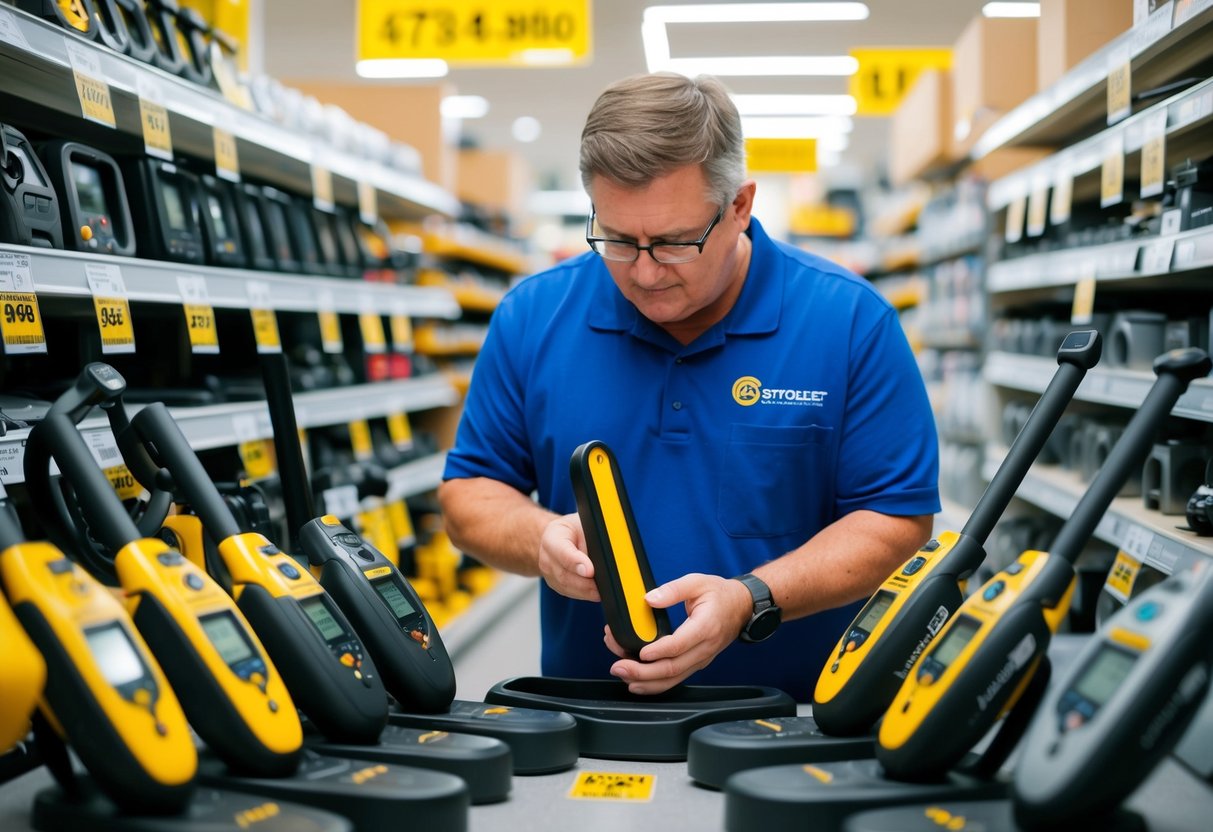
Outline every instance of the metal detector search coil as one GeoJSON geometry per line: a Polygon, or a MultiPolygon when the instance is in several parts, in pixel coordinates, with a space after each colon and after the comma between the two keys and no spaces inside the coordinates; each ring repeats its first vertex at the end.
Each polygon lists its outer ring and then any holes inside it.
{"type": "Polygon", "coordinates": [[[616,641],[629,653],[636,654],[645,646],[672,632],[666,610],[651,608],[644,599],[644,595],[656,586],[640,537],[616,460],[607,446],[602,441],[590,441],[574,450],[570,464],[570,474],[589,556],[594,566],[594,578],[601,597],[607,622],[616,641]]]}

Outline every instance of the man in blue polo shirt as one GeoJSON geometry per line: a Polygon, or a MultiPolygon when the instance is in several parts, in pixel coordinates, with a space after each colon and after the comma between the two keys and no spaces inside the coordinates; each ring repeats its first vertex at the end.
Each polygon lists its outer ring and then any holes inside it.
{"type": "Polygon", "coordinates": [[[581,172],[594,209],[586,229],[591,251],[523,281],[507,294],[494,314],[439,493],[448,531],[460,549],[501,569],[545,578],[541,593],[543,674],[593,679],[616,675],[636,693],[655,694],[679,683],[774,685],[805,702],[833,645],[864,599],[930,535],[931,515],[938,511],[936,434],[922,381],[894,311],[868,283],[826,260],[771,240],[751,214],[756,184],[746,179],[739,114],[719,81],[663,73],[624,79],[601,94],[582,131],[581,172]],[[675,631],[629,658],[606,630],[569,480],[569,457],[578,444],[603,440],[616,455],[658,587],[645,597],[653,607],[668,608],[675,631]]]}

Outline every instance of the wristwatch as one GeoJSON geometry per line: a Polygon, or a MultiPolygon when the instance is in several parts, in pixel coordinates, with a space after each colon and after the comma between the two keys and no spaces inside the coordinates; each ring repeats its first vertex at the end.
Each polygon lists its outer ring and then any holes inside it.
{"type": "Polygon", "coordinates": [[[752,643],[760,642],[770,637],[781,623],[781,608],[774,603],[770,589],[764,581],[752,574],[744,574],[733,579],[740,581],[749,591],[754,602],[750,619],[741,630],[739,637],[742,641],[752,643]]]}

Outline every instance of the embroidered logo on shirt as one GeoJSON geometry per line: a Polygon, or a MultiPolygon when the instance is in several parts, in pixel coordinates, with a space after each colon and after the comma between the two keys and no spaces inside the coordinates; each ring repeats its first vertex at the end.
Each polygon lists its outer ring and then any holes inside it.
{"type": "Polygon", "coordinates": [[[771,405],[790,405],[823,407],[829,391],[819,390],[768,388],[763,388],[762,383],[754,376],[742,376],[733,383],[732,390],[733,399],[741,406],[748,407],[756,404],[771,405]]]}

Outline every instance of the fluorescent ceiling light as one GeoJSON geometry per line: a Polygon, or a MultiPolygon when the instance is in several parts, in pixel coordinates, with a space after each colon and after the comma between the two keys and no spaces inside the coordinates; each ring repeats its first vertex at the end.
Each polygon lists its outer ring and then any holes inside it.
{"type": "Polygon", "coordinates": [[[982,15],[988,18],[1040,18],[1040,2],[989,2],[982,7],[982,15]]]}
{"type": "Polygon", "coordinates": [[[837,135],[844,136],[852,131],[853,123],[850,118],[842,116],[819,116],[815,117],[795,116],[744,116],[741,118],[743,135],[748,138],[818,138],[837,135]]]}
{"type": "Polygon", "coordinates": [[[524,143],[530,143],[536,141],[540,136],[542,132],[542,128],[540,122],[535,118],[528,116],[523,116],[514,120],[511,129],[513,137],[518,141],[524,143]]]}
{"type": "Polygon", "coordinates": [[[652,20],[664,23],[733,23],[756,22],[866,20],[870,14],[867,5],[860,2],[789,2],[785,3],[753,3],[707,4],[668,6],[654,6],[644,9],[644,21],[652,20]]]}
{"type": "Polygon", "coordinates": [[[857,108],[856,100],[851,95],[768,94],[739,94],[731,97],[741,116],[785,115],[855,115],[857,108]]]}
{"type": "Polygon", "coordinates": [[[739,56],[734,57],[686,58],[668,58],[656,71],[667,70],[690,76],[705,74],[724,76],[850,76],[858,71],[858,60],[850,56],[739,56]]]}
{"type": "Polygon", "coordinates": [[[450,72],[446,61],[438,59],[371,59],[356,62],[356,72],[360,77],[369,78],[433,78],[444,77],[450,72]]]}
{"type": "Polygon", "coordinates": [[[442,98],[440,105],[440,113],[443,118],[474,119],[485,117],[489,110],[489,102],[483,96],[469,95],[453,95],[442,98]]]}

